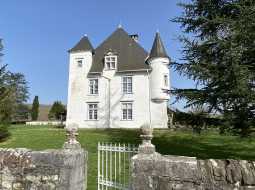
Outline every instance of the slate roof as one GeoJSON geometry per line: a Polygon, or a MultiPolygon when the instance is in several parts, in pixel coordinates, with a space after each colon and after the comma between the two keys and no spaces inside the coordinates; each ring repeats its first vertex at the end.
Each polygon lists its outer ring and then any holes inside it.
{"type": "Polygon", "coordinates": [[[161,39],[160,36],[159,32],[157,32],[154,40],[152,48],[150,52],[149,59],[151,58],[162,57],[169,58],[169,57],[166,52],[165,48],[161,39]]]}
{"type": "Polygon", "coordinates": [[[148,56],[148,54],[135,40],[130,37],[128,33],[121,28],[119,28],[113,32],[104,42],[95,49],[95,53],[93,58],[93,62],[91,68],[89,72],[91,74],[96,73],[100,73],[103,71],[104,67],[104,57],[107,53],[111,52],[117,55],[117,71],[115,72],[121,72],[139,70],[150,70],[149,64],[148,66],[145,61],[148,56]]]}
{"type": "Polygon", "coordinates": [[[70,52],[85,51],[93,51],[94,49],[89,40],[87,36],[83,36],[85,37],[82,37],[80,41],[72,48],[68,51],[70,52]]]}

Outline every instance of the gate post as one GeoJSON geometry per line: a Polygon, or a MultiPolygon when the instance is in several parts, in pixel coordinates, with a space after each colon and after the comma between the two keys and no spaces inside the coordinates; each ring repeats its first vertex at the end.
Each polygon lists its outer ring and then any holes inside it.
{"type": "Polygon", "coordinates": [[[66,131],[66,137],[67,137],[66,141],[63,146],[64,153],[66,154],[66,162],[65,160],[66,167],[65,171],[64,171],[68,186],[67,189],[70,190],[86,190],[87,188],[87,168],[88,152],[82,149],[80,144],[77,140],[78,134],[78,126],[75,124],[71,125],[73,126],[67,128],[66,131]]]}
{"type": "Polygon", "coordinates": [[[145,125],[141,127],[141,134],[140,136],[142,140],[142,144],[140,144],[138,150],[138,154],[132,157],[131,162],[131,190],[153,190],[155,189],[153,183],[152,175],[148,174],[153,170],[154,160],[155,160],[162,155],[158,154],[155,150],[155,146],[151,143],[151,141],[153,137],[153,129],[148,126],[145,125]]]}
{"type": "Polygon", "coordinates": [[[142,144],[140,144],[138,150],[138,154],[132,157],[131,162],[131,178],[130,189],[133,190],[156,190],[153,177],[153,175],[156,161],[162,156],[160,154],[156,152],[155,147],[151,142],[151,141],[153,137],[153,129],[148,126],[145,125],[141,127],[141,134],[140,136],[142,140],[142,144]]]}

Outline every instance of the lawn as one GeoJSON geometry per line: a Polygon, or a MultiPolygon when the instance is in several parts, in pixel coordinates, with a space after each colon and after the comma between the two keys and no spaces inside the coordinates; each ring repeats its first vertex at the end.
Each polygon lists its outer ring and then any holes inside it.
{"type": "MultiPolygon", "coordinates": [[[[154,130],[154,136],[153,143],[156,147],[157,151],[163,154],[167,154],[189,156],[193,156],[204,159],[209,158],[221,158],[242,159],[255,160],[255,139],[253,138],[242,139],[236,136],[221,136],[213,132],[208,132],[201,135],[195,135],[190,132],[174,132],[167,130],[154,130]]],[[[93,190],[97,189],[96,181],[97,177],[97,142],[116,142],[138,144],[140,143],[139,134],[138,130],[100,129],[85,129],[79,131],[79,140],[83,148],[89,152],[88,188],[88,190],[93,190]]],[[[64,129],[59,129],[51,127],[42,127],[36,126],[32,127],[22,126],[10,126],[11,137],[4,142],[0,143],[0,147],[8,148],[25,147],[30,149],[37,150],[61,148],[65,139],[65,133],[64,129]]]]}

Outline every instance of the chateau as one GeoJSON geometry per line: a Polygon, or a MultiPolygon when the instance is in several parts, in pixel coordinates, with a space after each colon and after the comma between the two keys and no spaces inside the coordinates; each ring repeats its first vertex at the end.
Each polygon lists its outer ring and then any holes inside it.
{"type": "Polygon", "coordinates": [[[67,119],[66,121],[67,127],[73,124],[77,124],[81,128],[138,128],[146,123],[150,123],[153,128],[167,128],[167,109],[169,97],[168,90],[170,89],[169,78],[169,65],[170,59],[167,54],[158,31],[156,34],[151,51],[148,53],[138,42],[138,35],[129,35],[123,28],[119,27],[100,45],[94,49],[87,36],[84,36],[73,48],[69,50],[70,57],[68,95],[67,114],[67,119]]]}

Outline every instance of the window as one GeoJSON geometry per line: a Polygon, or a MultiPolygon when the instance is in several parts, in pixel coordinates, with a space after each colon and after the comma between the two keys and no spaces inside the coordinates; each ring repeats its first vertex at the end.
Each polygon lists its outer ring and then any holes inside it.
{"type": "Polygon", "coordinates": [[[93,95],[98,94],[98,79],[89,79],[89,94],[93,95]]]}
{"type": "Polygon", "coordinates": [[[122,105],[122,120],[132,120],[133,118],[133,114],[132,103],[130,102],[123,102],[122,105]]]}
{"type": "Polygon", "coordinates": [[[83,61],[84,60],[80,58],[78,59],[77,60],[77,65],[78,67],[82,67],[83,61]]]}
{"type": "Polygon", "coordinates": [[[96,103],[89,103],[88,106],[88,119],[91,120],[97,120],[98,118],[98,104],[96,103]]]}
{"type": "Polygon", "coordinates": [[[116,69],[117,65],[117,56],[109,55],[107,56],[105,56],[105,70],[112,70],[116,69]]]}
{"type": "Polygon", "coordinates": [[[123,94],[131,94],[132,92],[132,85],[133,87],[132,82],[132,76],[126,76],[122,77],[122,88],[123,94]]]}
{"type": "Polygon", "coordinates": [[[164,84],[167,88],[169,86],[168,83],[168,75],[166,73],[164,76],[164,84]]]}

